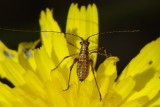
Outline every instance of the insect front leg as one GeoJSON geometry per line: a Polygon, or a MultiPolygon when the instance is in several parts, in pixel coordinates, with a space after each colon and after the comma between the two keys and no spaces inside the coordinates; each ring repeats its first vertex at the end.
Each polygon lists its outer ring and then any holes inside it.
{"type": "Polygon", "coordinates": [[[79,50],[81,50],[73,44],[67,40],[67,43],[72,46],[79,50]]]}
{"type": "Polygon", "coordinates": [[[113,56],[111,54],[107,52],[107,50],[103,47],[99,48],[98,46],[98,48],[91,50],[90,50],[89,54],[96,53],[97,53],[104,56],[108,58],[108,57],[113,56]]]}
{"type": "Polygon", "coordinates": [[[100,99],[101,102],[102,98],[99,88],[95,75],[94,70],[93,64],[93,60],[91,59],[89,60],[91,67],[92,71],[96,85],[99,93],[100,99]]]}
{"type": "Polygon", "coordinates": [[[72,56],[79,55],[77,54],[71,54],[73,55],[65,56],[57,66],[50,71],[53,71],[58,68],[61,63],[67,58],[71,57],[72,56]]]}
{"type": "Polygon", "coordinates": [[[77,58],[75,58],[73,63],[70,67],[70,71],[68,81],[68,85],[67,89],[63,90],[64,91],[68,90],[69,88],[70,79],[71,75],[72,69],[74,65],[79,59],[77,58]]]}

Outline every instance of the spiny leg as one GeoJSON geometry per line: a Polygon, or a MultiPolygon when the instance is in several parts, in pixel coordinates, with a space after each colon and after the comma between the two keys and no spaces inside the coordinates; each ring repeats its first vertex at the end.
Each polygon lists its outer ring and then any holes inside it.
{"type": "Polygon", "coordinates": [[[97,83],[94,71],[93,62],[93,60],[91,59],[89,60],[91,67],[92,71],[96,85],[99,93],[100,99],[101,102],[102,98],[99,87],[98,88],[98,83],[97,83]]]}
{"type": "Polygon", "coordinates": [[[68,90],[69,88],[70,79],[71,75],[72,69],[74,65],[79,59],[77,58],[75,58],[73,63],[70,67],[70,71],[68,81],[68,85],[67,89],[63,90],[64,91],[68,90]]]}
{"type": "Polygon", "coordinates": [[[75,55],[79,55],[77,54],[71,54],[73,55],[65,56],[57,66],[50,71],[53,71],[59,67],[59,66],[65,59],[75,55]]]}
{"type": "Polygon", "coordinates": [[[106,49],[103,47],[99,48],[97,48],[93,50],[89,50],[92,51],[88,53],[90,54],[95,53],[97,53],[106,57],[108,57],[113,56],[109,53],[107,53],[106,49]]]}

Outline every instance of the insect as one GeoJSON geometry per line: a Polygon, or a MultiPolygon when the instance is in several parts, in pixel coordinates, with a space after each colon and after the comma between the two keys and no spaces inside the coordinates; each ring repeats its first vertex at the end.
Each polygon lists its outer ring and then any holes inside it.
{"type": "MultiPolygon", "coordinates": [[[[78,57],[75,58],[71,66],[70,67],[70,71],[68,81],[68,86],[64,91],[68,90],[70,85],[69,86],[71,74],[73,66],[74,66],[76,62],[77,64],[77,75],[79,79],[80,82],[84,81],[87,77],[89,73],[89,69],[91,65],[92,74],[93,74],[96,85],[97,88],[99,93],[100,99],[101,102],[102,98],[100,90],[95,76],[93,64],[93,60],[90,57],[91,54],[93,53],[97,53],[106,57],[106,58],[111,56],[111,54],[109,53],[107,53],[106,49],[102,47],[103,48],[97,48],[90,51],[89,50],[88,48],[90,43],[89,40],[89,38],[99,34],[108,34],[120,32],[137,32],[140,30],[136,30],[130,31],[130,30],[128,31],[117,31],[107,32],[99,33],[91,35],[86,39],[84,39],[81,37],[80,36],[68,33],[64,33],[66,34],[70,34],[69,35],[75,36],[81,39],[80,46],[81,44],[80,52],[78,54],[74,54],[67,56],[64,57],[55,68],[50,71],[52,71],[56,70],[63,61],[67,58],[77,55],[78,57]]],[[[69,44],[75,47],[73,44],[68,41],[67,41],[69,44]]]]}
{"type": "MultiPolygon", "coordinates": [[[[79,79],[80,82],[81,80],[81,82],[85,80],[87,77],[89,73],[89,69],[91,65],[91,68],[94,78],[96,85],[97,88],[99,93],[100,99],[101,100],[102,98],[98,84],[94,73],[93,61],[90,57],[91,54],[94,53],[98,53],[107,57],[111,56],[108,54],[107,53],[105,49],[103,48],[97,48],[90,51],[89,50],[88,48],[90,43],[89,40],[89,38],[93,36],[97,35],[99,34],[94,34],[89,36],[87,39],[83,39],[83,38],[77,35],[72,34],[70,35],[75,36],[81,39],[80,45],[81,45],[80,51],[79,54],[74,54],[64,57],[58,65],[53,69],[51,70],[53,71],[58,68],[58,67],[65,59],[75,55],[79,56],[75,58],[71,66],[70,67],[70,71],[68,81],[68,85],[67,89],[63,90],[65,91],[68,90],[70,85],[69,86],[70,80],[72,69],[76,62],[77,64],[77,75],[79,79]]],[[[73,45],[72,43],[68,42],[69,44],[73,45]]]]}
{"type": "MultiPolygon", "coordinates": [[[[100,33],[95,34],[88,36],[88,38],[86,39],[84,39],[81,37],[80,36],[69,33],[64,33],[66,36],[67,34],[70,35],[75,36],[81,39],[80,46],[81,44],[80,52],[78,54],[74,54],[67,56],[65,56],[57,66],[53,69],[50,71],[53,71],[58,68],[63,61],[67,58],[77,55],[78,57],[75,58],[74,61],[70,67],[70,71],[68,81],[68,86],[64,91],[68,90],[70,85],[69,86],[71,74],[73,66],[74,66],[76,62],[77,64],[77,75],[80,81],[84,81],[87,77],[89,73],[89,69],[91,65],[92,74],[93,74],[96,85],[97,88],[99,93],[100,99],[101,102],[102,98],[100,90],[94,73],[93,61],[90,57],[91,54],[93,53],[97,53],[106,57],[112,56],[108,53],[107,54],[106,48],[105,50],[102,46],[102,48],[97,48],[90,51],[89,50],[88,48],[90,43],[89,40],[89,38],[90,38],[97,35],[102,34],[109,34],[119,32],[137,32],[140,30],[136,30],[130,31],[130,30],[128,31],[116,31],[100,33]]],[[[29,32],[51,32],[58,33],[62,33],[64,32],[50,31],[36,31],[24,30],[20,30],[8,29],[0,28],[2,30],[16,31],[29,32]]],[[[69,44],[75,47],[73,44],[68,41],[67,41],[69,44]]]]}

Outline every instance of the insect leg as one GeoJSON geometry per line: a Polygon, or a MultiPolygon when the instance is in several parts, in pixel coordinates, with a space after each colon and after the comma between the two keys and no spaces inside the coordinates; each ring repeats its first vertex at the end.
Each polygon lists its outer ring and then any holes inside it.
{"type": "Polygon", "coordinates": [[[77,54],[71,54],[73,55],[65,56],[57,66],[50,71],[53,71],[59,67],[59,66],[65,59],[75,55],[79,55],[77,54]]]}
{"type": "MultiPolygon", "coordinates": [[[[72,43],[68,41],[66,33],[64,37],[66,38],[68,44],[74,47],[79,50],[81,50],[77,47],[72,43]]],[[[78,35],[73,35],[76,36],[78,35]]],[[[69,33],[69,35],[70,35],[70,34],[69,33]]]]}
{"type": "Polygon", "coordinates": [[[72,46],[79,50],[81,50],[73,44],[67,40],[67,43],[72,46]]]}
{"type": "Polygon", "coordinates": [[[78,60],[78,58],[75,58],[73,63],[70,67],[70,71],[68,81],[68,85],[67,89],[63,90],[64,91],[68,90],[69,88],[70,79],[71,75],[72,69],[74,65],[78,60]]]}
{"type": "Polygon", "coordinates": [[[91,59],[89,60],[91,67],[92,71],[96,85],[99,93],[100,99],[101,102],[102,98],[98,85],[98,84],[96,80],[95,73],[94,73],[93,60],[91,59]]]}
{"type": "Polygon", "coordinates": [[[108,53],[104,47],[100,47],[102,48],[97,48],[93,50],[89,50],[92,51],[88,53],[90,54],[95,53],[97,53],[106,57],[108,57],[113,56],[109,53],[108,53]]]}

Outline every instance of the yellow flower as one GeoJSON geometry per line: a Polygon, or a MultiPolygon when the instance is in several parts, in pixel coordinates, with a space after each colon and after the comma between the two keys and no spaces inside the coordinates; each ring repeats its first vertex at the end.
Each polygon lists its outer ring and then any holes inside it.
{"type": "MultiPolygon", "coordinates": [[[[60,32],[61,32],[60,28],[57,22],[53,19],[52,14],[53,10],[46,9],[46,12],[42,11],[40,21],[41,31],[50,31],[52,32],[41,32],[42,45],[40,49],[33,49],[37,43],[37,41],[29,43],[24,42],[19,45],[18,52],[10,50],[0,42],[0,73],[1,77],[6,78],[12,82],[15,87],[11,88],[7,85],[0,82],[0,107],[159,107],[160,105],[160,44],[160,38],[146,45],[140,52],[126,67],[118,79],[117,78],[116,63],[118,60],[118,58],[113,56],[106,59],[98,68],[97,72],[95,72],[97,82],[102,96],[102,100],[100,102],[100,96],[91,70],[89,71],[89,75],[84,81],[80,82],[78,79],[76,72],[76,65],[73,67],[71,77],[70,86],[68,90],[62,91],[67,88],[68,83],[69,71],[75,57],[70,57],[66,59],[60,64],[58,68],[52,71],[51,70],[56,67],[63,58],[74,53],[78,53],[80,51],[66,42],[72,43],[73,44],[80,49],[79,38],[72,35],[60,33],[56,33],[52,31],[60,32]]],[[[72,4],[69,10],[66,28],[66,32],[78,35],[85,39],[90,35],[98,33],[98,13],[95,4],[87,6],[87,10],[83,5],[79,10],[77,4],[72,4]]],[[[97,48],[98,40],[98,35],[92,37],[89,39],[90,43],[89,49],[97,48]]],[[[95,65],[96,62],[96,55],[92,54],[91,57],[95,65]]]]}

